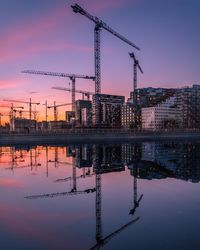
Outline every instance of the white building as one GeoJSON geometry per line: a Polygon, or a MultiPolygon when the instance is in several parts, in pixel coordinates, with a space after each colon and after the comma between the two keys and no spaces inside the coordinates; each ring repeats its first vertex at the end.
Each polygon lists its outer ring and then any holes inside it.
{"type": "Polygon", "coordinates": [[[177,127],[180,119],[179,112],[174,106],[175,105],[176,97],[174,96],[167,99],[167,100],[162,103],[161,103],[156,106],[152,107],[142,108],[142,127],[143,129],[152,130],[158,130],[164,128],[177,127]]]}

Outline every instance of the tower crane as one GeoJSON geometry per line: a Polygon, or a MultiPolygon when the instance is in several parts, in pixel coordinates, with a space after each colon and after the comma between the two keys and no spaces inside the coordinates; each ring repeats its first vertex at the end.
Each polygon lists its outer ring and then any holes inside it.
{"type": "Polygon", "coordinates": [[[32,117],[32,105],[37,105],[41,104],[37,102],[32,102],[32,101],[31,97],[29,102],[27,101],[13,100],[4,99],[4,101],[14,103],[12,102],[17,103],[22,103],[29,104],[29,118],[31,121],[32,117]]]}
{"type": "Polygon", "coordinates": [[[12,106],[0,106],[0,107],[5,108],[10,108],[10,116],[9,114],[10,118],[10,131],[14,131],[15,130],[15,126],[14,119],[15,118],[14,115],[14,109],[19,109],[17,108],[21,109],[25,109],[24,108],[23,106],[14,106],[12,102],[11,105],[12,106]]]}
{"type": "Polygon", "coordinates": [[[47,124],[48,121],[48,106],[47,99],[43,105],[45,106],[45,118],[47,124]]]}
{"type": "Polygon", "coordinates": [[[21,109],[25,109],[24,108],[23,106],[14,106],[12,102],[11,106],[2,106],[4,105],[0,106],[2,108],[10,108],[11,110],[12,113],[14,110],[15,109],[19,109],[17,108],[21,109]]]}
{"type": "Polygon", "coordinates": [[[46,107],[49,109],[53,108],[54,110],[54,121],[57,121],[58,119],[58,115],[57,108],[60,107],[70,105],[72,105],[72,103],[68,103],[56,105],[56,103],[54,100],[54,105],[46,107]]]}
{"type": "Polygon", "coordinates": [[[35,74],[51,76],[63,77],[68,78],[72,81],[72,111],[75,111],[75,93],[76,85],[75,87],[76,79],[76,78],[92,80],[94,81],[95,79],[95,77],[86,75],[72,74],[63,73],[51,72],[40,71],[30,70],[25,70],[23,71],[22,72],[22,73],[35,74]]]}
{"type": "MultiPolygon", "coordinates": [[[[71,5],[71,7],[75,13],[78,13],[86,17],[93,22],[94,22],[95,26],[94,31],[94,55],[95,63],[94,61],[95,67],[95,94],[100,94],[101,92],[101,70],[100,51],[100,33],[101,29],[104,29],[127,44],[134,48],[138,50],[140,50],[140,48],[123,36],[110,27],[104,22],[100,19],[99,18],[92,15],[85,10],[80,6],[80,5],[76,4],[75,5],[71,5]]],[[[99,107],[98,100],[95,100],[96,104],[95,105],[95,123],[99,125],[99,107]]]]}
{"type": "MultiPolygon", "coordinates": [[[[93,92],[86,91],[80,90],[75,90],[76,94],[77,93],[83,94],[82,95],[83,100],[85,95],[89,101],[90,97],[90,96],[96,94],[93,92]]],[[[68,88],[60,87],[52,87],[52,89],[54,89],[64,91],[72,92],[72,89],[68,88]]]]}
{"type": "Polygon", "coordinates": [[[133,92],[135,92],[137,88],[137,69],[139,69],[139,70],[143,75],[143,71],[139,63],[138,59],[136,59],[135,55],[132,51],[132,53],[129,53],[129,55],[133,60],[133,92]]]}
{"type": "MultiPolygon", "coordinates": [[[[23,113],[28,113],[31,111],[27,110],[17,110],[16,109],[12,110],[16,113],[18,112],[19,114],[21,120],[22,118],[23,113]]],[[[35,112],[38,113],[37,111],[32,111],[33,115],[35,112]]]]}

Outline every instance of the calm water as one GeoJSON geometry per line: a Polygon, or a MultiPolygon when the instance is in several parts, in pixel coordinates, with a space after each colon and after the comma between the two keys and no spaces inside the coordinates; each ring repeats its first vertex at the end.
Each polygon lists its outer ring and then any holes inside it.
{"type": "Polygon", "coordinates": [[[55,147],[51,146],[23,147],[0,147],[0,249],[68,249],[99,249],[170,250],[200,249],[200,218],[199,214],[200,208],[200,143],[183,142],[179,143],[171,142],[158,143],[150,142],[131,144],[124,143],[111,145],[91,144],[63,146],[55,147]]]}

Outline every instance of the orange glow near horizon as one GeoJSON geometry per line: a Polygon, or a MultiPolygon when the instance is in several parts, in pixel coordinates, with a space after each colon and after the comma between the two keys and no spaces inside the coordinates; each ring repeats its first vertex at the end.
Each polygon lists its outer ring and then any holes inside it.
{"type": "MultiPolygon", "coordinates": [[[[70,106],[66,107],[68,108],[62,107],[58,108],[58,120],[65,120],[65,112],[67,111],[71,111],[70,106]]],[[[40,113],[37,116],[37,120],[38,122],[45,121],[46,119],[44,107],[40,107],[42,108],[35,110],[40,113]]],[[[10,122],[10,120],[9,115],[4,116],[4,114],[1,118],[1,122],[4,127],[5,125],[5,124],[10,122]]],[[[48,121],[54,121],[54,118],[53,109],[48,109],[48,121]]],[[[22,115],[23,118],[29,119],[29,114],[28,112],[22,115]]],[[[16,117],[19,117],[19,114],[17,114],[16,117]]],[[[32,113],[32,117],[34,116],[32,113]]],[[[2,113],[4,113],[3,111],[2,113]]]]}

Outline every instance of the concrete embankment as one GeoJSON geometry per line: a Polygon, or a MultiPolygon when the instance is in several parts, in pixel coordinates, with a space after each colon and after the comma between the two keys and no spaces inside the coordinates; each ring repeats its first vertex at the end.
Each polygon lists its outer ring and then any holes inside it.
{"type": "Polygon", "coordinates": [[[183,132],[178,131],[174,132],[168,131],[166,132],[110,132],[102,133],[104,132],[94,133],[81,133],[77,132],[69,133],[46,133],[24,134],[0,134],[0,145],[4,146],[15,145],[35,145],[58,144],[82,143],[100,142],[114,142],[127,141],[131,142],[138,141],[146,141],[169,140],[174,140],[172,141],[181,140],[200,140],[200,131],[196,132],[197,131],[183,132]]]}

